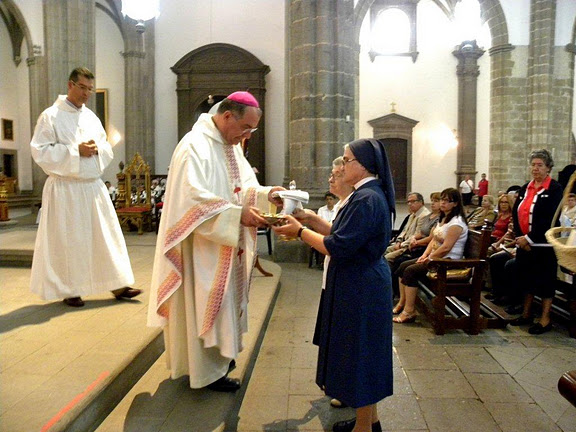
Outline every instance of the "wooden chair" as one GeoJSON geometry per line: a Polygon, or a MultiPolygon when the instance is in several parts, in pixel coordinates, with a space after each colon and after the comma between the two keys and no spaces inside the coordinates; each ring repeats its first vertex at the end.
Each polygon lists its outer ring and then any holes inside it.
{"type": "Polygon", "coordinates": [[[468,333],[473,335],[478,334],[481,328],[494,327],[504,327],[506,322],[490,322],[491,319],[481,315],[481,295],[487,251],[490,244],[490,227],[484,226],[481,232],[470,230],[464,254],[465,258],[460,260],[442,259],[433,259],[429,264],[428,280],[420,283],[419,295],[418,299],[425,313],[431,322],[436,334],[441,335],[448,329],[465,329],[468,333]]]}
{"type": "Polygon", "coordinates": [[[123,171],[117,174],[119,190],[125,193],[119,193],[117,200],[117,207],[116,211],[121,225],[128,226],[135,225],[138,229],[138,234],[142,236],[144,224],[150,231],[152,224],[151,186],[150,173],[150,167],[137,152],[129,165],[125,167],[123,171]]]}

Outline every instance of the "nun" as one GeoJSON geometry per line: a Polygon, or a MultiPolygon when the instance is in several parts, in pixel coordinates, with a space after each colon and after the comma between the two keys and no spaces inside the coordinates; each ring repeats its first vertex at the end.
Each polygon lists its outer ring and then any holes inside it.
{"type": "Polygon", "coordinates": [[[306,227],[291,216],[286,216],[287,224],[273,228],[277,234],[298,238],[322,253],[330,256],[324,298],[318,315],[319,343],[316,382],[326,393],[355,409],[357,418],[334,423],[333,432],[365,432],[382,430],[377,411],[377,402],[393,394],[392,349],[392,294],[390,269],[383,259],[384,250],[389,243],[395,209],[395,201],[393,183],[384,145],[381,141],[374,139],[360,139],[345,145],[343,156],[344,165],[343,180],[355,189],[347,204],[339,212],[334,221],[329,235],[325,236],[306,227]]]}

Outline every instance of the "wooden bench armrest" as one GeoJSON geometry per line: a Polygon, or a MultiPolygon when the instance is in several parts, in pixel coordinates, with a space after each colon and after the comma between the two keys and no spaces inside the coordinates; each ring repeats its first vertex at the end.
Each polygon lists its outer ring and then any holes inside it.
{"type": "Polygon", "coordinates": [[[456,269],[476,267],[486,261],[482,259],[463,259],[459,260],[443,259],[431,259],[428,263],[428,269],[432,270],[436,270],[442,267],[448,269],[456,269]]]}
{"type": "Polygon", "coordinates": [[[564,373],[558,382],[558,389],[561,395],[569,401],[572,405],[576,406],[576,370],[572,370],[564,373]]]}

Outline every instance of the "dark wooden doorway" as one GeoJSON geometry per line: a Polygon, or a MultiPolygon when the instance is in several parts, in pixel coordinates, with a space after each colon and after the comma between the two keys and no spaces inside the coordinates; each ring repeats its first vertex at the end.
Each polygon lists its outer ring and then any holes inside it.
{"type": "Polygon", "coordinates": [[[258,179],[261,184],[266,184],[265,173],[265,101],[266,85],[265,76],[271,69],[249,52],[236,46],[228,44],[215,43],[201,47],[183,56],[171,69],[177,76],[176,88],[178,101],[178,136],[179,140],[189,131],[201,113],[206,112],[216,103],[232,92],[246,90],[251,92],[259,102],[263,111],[263,115],[258,126],[258,130],[250,139],[250,151],[247,157],[251,165],[259,171],[258,179]]]}
{"type": "Polygon", "coordinates": [[[412,131],[418,121],[402,116],[396,113],[391,113],[384,116],[367,121],[373,128],[374,138],[381,140],[385,144],[395,185],[396,197],[397,201],[405,201],[406,194],[410,192],[412,187],[411,181],[412,137],[412,131]]]}
{"type": "Polygon", "coordinates": [[[407,140],[398,138],[386,138],[381,140],[385,145],[394,183],[396,198],[398,201],[404,200],[408,192],[407,188],[408,184],[407,147],[407,140]]]}

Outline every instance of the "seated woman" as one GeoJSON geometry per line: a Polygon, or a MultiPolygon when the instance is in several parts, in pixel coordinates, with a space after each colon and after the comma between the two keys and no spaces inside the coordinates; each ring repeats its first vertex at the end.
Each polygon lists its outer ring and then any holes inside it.
{"type": "Polygon", "coordinates": [[[511,197],[507,194],[502,194],[498,199],[498,213],[494,224],[494,228],[492,233],[492,237],[498,240],[502,238],[506,233],[508,229],[510,222],[512,214],[512,206],[511,197]]]}
{"type": "Polygon", "coordinates": [[[412,322],[416,319],[415,303],[419,280],[425,278],[428,271],[428,261],[433,258],[462,259],[468,234],[468,227],[465,221],[465,214],[461,196],[458,190],[453,188],[442,190],[440,204],[441,216],[438,224],[433,232],[433,237],[423,255],[414,262],[407,261],[402,265],[405,266],[400,284],[400,299],[393,311],[403,311],[392,320],[397,323],[407,323],[412,322]]]}
{"type": "Polygon", "coordinates": [[[471,229],[481,229],[486,219],[490,222],[494,222],[496,216],[494,210],[494,197],[490,195],[485,195],[482,199],[481,206],[476,209],[472,212],[468,218],[468,227],[471,229]]]}

